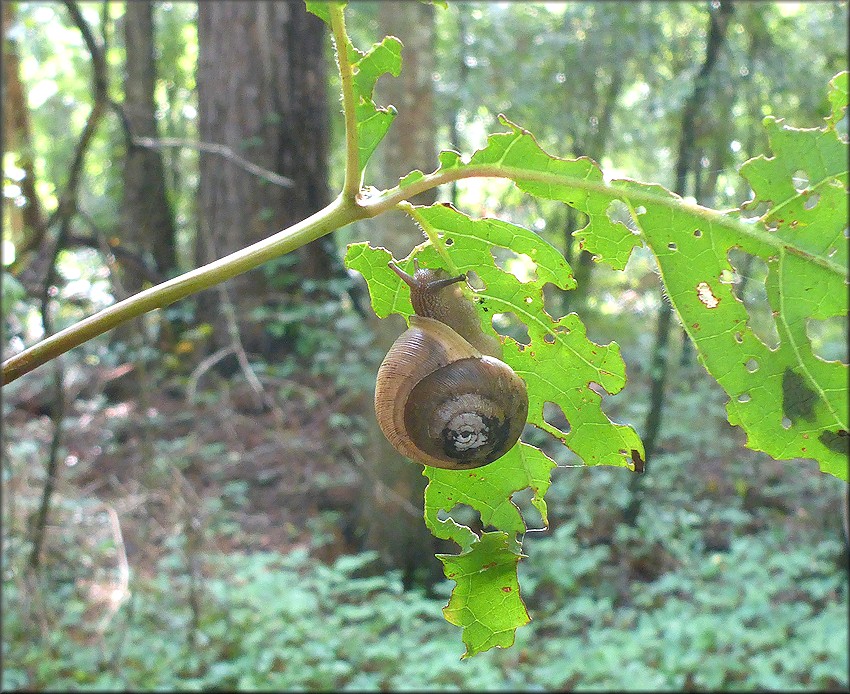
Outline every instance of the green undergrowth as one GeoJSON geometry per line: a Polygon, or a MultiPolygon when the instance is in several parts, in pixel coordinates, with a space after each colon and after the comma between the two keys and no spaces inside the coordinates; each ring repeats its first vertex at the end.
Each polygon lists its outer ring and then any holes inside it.
{"type": "MultiPolygon", "coordinates": [[[[134,581],[133,595],[103,631],[55,629],[32,642],[17,610],[5,609],[3,689],[229,689],[310,690],[451,688],[488,689],[583,688],[632,689],[820,689],[847,686],[847,645],[846,582],[835,564],[843,549],[838,541],[822,541],[785,554],[790,537],[781,529],[733,540],[728,551],[701,556],[651,583],[635,582],[625,603],[610,578],[612,548],[600,545],[586,551],[577,546],[574,520],[537,544],[536,554],[550,559],[526,566],[524,579],[541,591],[534,621],[517,635],[516,649],[493,651],[472,661],[459,661],[455,630],[438,617],[445,598],[428,598],[420,590],[404,591],[397,575],[357,577],[373,556],[344,556],[331,566],[316,565],[305,552],[207,556],[200,621],[195,628],[181,588],[175,591],[168,560],[161,562],[154,579],[134,581]]],[[[68,628],[86,608],[71,586],[52,592],[45,606],[68,628]]],[[[6,606],[23,600],[14,580],[3,585],[6,606]]]]}
{"type": "Polygon", "coordinates": [[[343,556],[329,564],[318,563],[306,547],[287,554],[199,552],[195,581],[190,580],[183,549],[175,543],[151,568],[131,562],[130,597],[111,615],[95,611],[82,580],[90,574],[85,561],[68,562],[45,573],[40,591],[20,578],[18,545],[4,541],[3,626],[3,689],[354,690],[463,689],[481,690],[586,689],[633,690],[818,690],[848,687],[848,640],[846,551],[838,518],[839,482],[815,471],[793,475],[779,462],[752,461],[757,452],[712,451],[708,457],[698,430],[683,421],[713,399],[723,397],[714,383],[705,388],[676,388],[670,405],[684,416],[673,419],[665,444],[669,451],[655,458],[643,508],[633,528],[619,518],[628,501],[628,470],[575,468],[556,470],[551,491],[552,526],[549,532],[526,534],[520,574],[532,620],[510,649],[493,649],[474,659],[459,660],[457,629],[440,618],[452,586],[447,580],[431,591],[404,588],[399,573],[374,575],[374,554],[343,556]],[[699,475],[684,472],[683,455],[699,463],[699,475]]]}

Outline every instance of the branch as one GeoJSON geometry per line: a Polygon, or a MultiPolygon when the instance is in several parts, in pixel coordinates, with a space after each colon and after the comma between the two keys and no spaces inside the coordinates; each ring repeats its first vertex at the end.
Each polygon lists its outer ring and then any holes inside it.
{"type": "Polygon", "coordinates": [[[151,149],[159,149],[167,147],[181,147],[190,148],[209,153],[219,155],[235,164],[250,173],[269,182],[282,187],[290,188],[294,186],[294,181],[290,178],[261,167],[243,158],[226,145],[214,143],[203,142],[177,138],[158,138],[131,136],[130,141],[133,146],[151,149]]]}
{"type": "Polygon", "coordinates": [[[115,304],[39,342],[5,361],[2,366],[3,386],[50,360],[126,321],[158,308],[163,308],[178,300],[248,271],[268,261],[298,248],[339,228],[369,216],[353,202],[340,197],[323,209],[301,222],[270,237],[220,259],[141,292],[115,304]]]}
{"type": "Polygon", "coordinates": [[[359,155],[359,147],[355,109],[352,65],[348,61],[348,52],[350,42],[346,32],[343,8],[340,4],[332,3],[330,7],[331,26],[336,47],[336,58],[341,81],[341,89],[345,129],[346,162],[345,177],[342,196],[354,201],[359,192],[361,185],[361,177],[359,155]]]}

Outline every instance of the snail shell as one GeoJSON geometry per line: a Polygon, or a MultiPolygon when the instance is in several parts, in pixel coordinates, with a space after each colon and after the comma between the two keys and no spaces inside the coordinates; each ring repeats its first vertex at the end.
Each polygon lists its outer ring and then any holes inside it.
{"type": "Polygon", "coordinates": [[[466,276],[450,278],[444,270],[417,269],[412,277],[391,263],[390,267],[411,287],[411,299],[416,314],[410,318],[410,327],[394,343],[379,368],[376,385],[375,404],[378,422],[387,439],[402,455],[425,465],[456,470],[480,467],[498,459],[517,442],[527,419],[528,401],[526,385],[506,364],[491,354],[502,349],[498,340],[483,333],[475,308],[463,295],[458,285],[466,276]]]}

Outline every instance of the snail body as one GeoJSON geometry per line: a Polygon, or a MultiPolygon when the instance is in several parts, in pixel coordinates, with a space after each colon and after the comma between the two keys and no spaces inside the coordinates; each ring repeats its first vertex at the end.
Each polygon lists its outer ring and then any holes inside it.
{"type": "Polygon", "coordinates": [[[497,339],[483,333],[475,308],[463,295],[458,285],[466,276],[450,277],[445,271],[418,268],[412,277],[391,262],[390,267],[411,287],[411,300],[416,314],[410,318],[410,326],[394,343],[379,368],[376,385],[375,406],[379,426],[393,447],[406,457],[428,466],[459,470],[480,467],[498,459],[516,443],[526,422],[529,401],[525,384],[500,358],[501,346],[497,339]]]}

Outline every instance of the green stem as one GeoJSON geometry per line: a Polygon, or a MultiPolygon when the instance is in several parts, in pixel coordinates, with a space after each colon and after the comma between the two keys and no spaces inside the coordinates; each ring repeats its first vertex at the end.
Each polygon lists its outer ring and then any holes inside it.
{"type": "Polygon", "coordinates": [[[99,335],[122,323],[155,309],[162,308],[174,302],[243,273],[279,256],[292,251],[334,230],[367,216],[356,204],[340,196],[328,206],[301,222],[270,237],[213,262],[141,292],[115,304],[45,339],[5,361],[2,366],[3,386],[42,364],[99,335]]]}
{"type": "Polygon", "coordinates": [[[410,216],[424,231],[432,246],[446,265],[446,270],[452,275],[456,275],[460,274],[444,243],[439,237],[435,229],[417,212],[417,208],[407,201],[403,201],[396,206],[410,216]]]}
{"type": "Polygon", "coordinates": [[[345,21],[343,7],[337,3],[331,3],[330,10],[331,26],[336,47],[336,57],[341,83],[341,90],[345,127],[346,164],[342,196],[353,201],[361,188],[361,177],[355,104],[354,99],[353,74],[352,66],[348,59],[348,54],[350,43],[345,27],[345,21]]]}
{"type": "Polygon", "coordinates": [[[496,164],[483,164],[462,166],[429,174],[403,188],[397,186],[360,202],[366,216],[373,217],[397,206],[400,202],[437,186],[467,178],[505,178],[518,182],[546,183],[555,186],[570,186],[576,189],[599,193],[623,200],[633,209],[641,205],[657,205],[686,211],[704,219],[706,224],[712,224],[729,229],[739,236],[770,248],[777,252],[793,252],[804,257],[810,262],[844,278],[850,277],[850,272],[846,266],[831,259],[814,255],[790,246],[779,237],[767,231],[758,223],[745,223],[718,211],[685,201],[678,197],[634,188],[620,189],[607,183],[567,177],[558,174],[496,164]]]}

